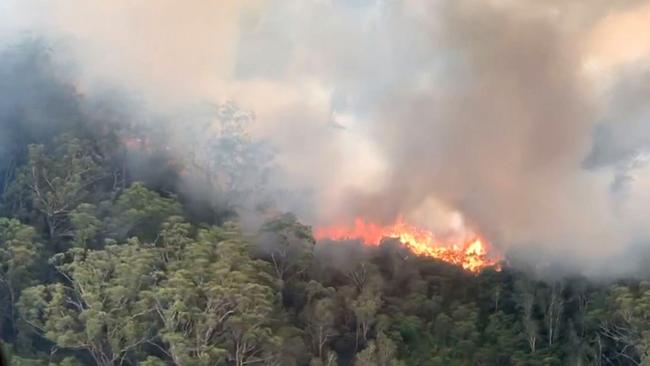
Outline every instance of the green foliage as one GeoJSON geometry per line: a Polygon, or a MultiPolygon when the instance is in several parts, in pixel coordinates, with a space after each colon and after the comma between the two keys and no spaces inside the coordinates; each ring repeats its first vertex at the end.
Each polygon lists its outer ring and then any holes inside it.
{"type": "Polygon", "coordinates": [[[285,214],[271,220],[264,224],[261,230],[259,240],[261,249],[263,253],[262,257],[266,259],[273,264],[274,273],[278,281],[282,286],[287,281],[302,276],[310,266],[313,258],[313,250],[315,241],[311,233],[311,228],[298,222],[294,215],[289,214],[285,214]]]}
{"type": "Polygon", "coordinates": [[[25,290],[18,304],[25,320],[50,340],[61,347],[87,350],[98,365],[112,365],[120,360],[131,357],[135,348],[154,339],[156,335],[154,328],[154,310],[148,295],[156,281],[157,273],[155,269],[160,261],[160,257],[155,249],[140,244],[136,239],[127,244],[107,246],[104,250],[90,251],[76,248],[54,257],[56,268],[65,280],[64,282],[31,287],[25,290]]]}
{"type": "Polygon", "coordinates": [[[187,226],[181,222],[166,225],[163,235],[166,249],[174,254],[168,256],[166,276],[153,294],[155,308],[162,320],[163,326],[161,333],[163,342],[168,344],[170,357],[178,364],[211,365],[226,361],[241,365],[274,357],[273,353],[279,342],[274,335],[270,326],[274,305],[274,292],[270,285],[269,277],[264,274],[269,268],[266,263],[252,259],[248,253],[247,245],[236,227],[213,228],[200,231],[196,239],[187,238],[187,226]]]}
{"type": "Polygon", "coordinates": [[[70,217],[71,222],[74,229],[74,238],[73,242],[76,247],[84,248],[88,247],[101,231],[103,228],[103,223],[97,216],[97,210],[94,205],[86,203],[81,203],[76,209],[71,212],[70,217]]]}
{"type": "Polygon", "coordinates": [[[650,282],[644,282],[638,283],[638,287],[616,286],[612,289],[608,303],[609,307],[609,313],[603,322],[603,334],[621,346],[620,354],[638,362],[643,365],[650,363],[650,282]]]}
{"type": "Polygon", "coordinates": [[[37,279],[38,265],[42,265],[42,247],[37,240],[37,233],[33,227],[27,226],[14,219],[0,218],[0,329],[5,329],[7,333],[12,335],[16,331],[15,326],[16,317],[15,310],[15,304],[19,297],[22,290],[31,284],[37,279]]]}
{"type": "Polygon", "coordinates": [[[155,239],[157,233],[160,229],[162,223],[168,218],[172,216],[181,214],[181,205],[173,198],[164,197],[157,193],[147,188],[141,183],[136,182],[123,192],[112,207],[108,208],[109,214],[107,218],[107,225],[109,233],[115,238],[126,238],[132,236],[139,236],[151,240],[155,239]]]}
{"type": "Polygon", "coordinates": [[[164,366],[168,364],[163,360],[157,357],[153,356],[148,356],[146,359],[139,363],[140,366],[164,366]]]}
{"type": "MultiPolygon", "coordinates": [[[[348,245],[317,245],[309,228],[290,214],[277,215],[265,222],[257,232],[243,232],[235,216],[231,222],[195,219],[186,203],[196,201],[166,185],[164,190],[129,180],[128,163],[107,152],[116,141],[112,135],[89,138],[90,133],[75,132],[27,148],[6,181],[2,207],[10,218],[0,218],[0,338],[7,342],[12,365],[94,365],[107,366],[216,365],[357,366],[474,365],[647,365],[650,361],[650,284],[639,280],[622,281],[610,287],[575,276],[549,282],[507,267],[500,271],[488,269],[476,275],[433,259],[414,256],[390,241],[371,249],[348,245]]],[[[204,180],[217,186],[217,193],[232,192],[225,201],[240,203],[264,181],[250,178],[256,169],[255,147],[242,127],[252,117],[227,104],[220,111],[217,135],[198,142],[205,155],[181,157],[180,167],[207,174],[204,180]]],[[[208,206],[221,201],[210,196],[208,206]]]]}
{"type": "Polygon", "coordinates": [[[375,341],[370,341],[365,349],[356,354],[354,366],[399,366],[403,364],[402,362],[396,359],[396,347],[393,341],[383,333],[379,333],[375,341]]]}
{"type": "Polygon", "coordinates": [[[0,218],[0,279],[6,286],[11,287],[14,291],[18,291],[27,284],[31,273],[35,270],[34,266],[39,262],[40,251],[42,248],[37,239],[38,236],[34,228],[23,224],[14,219],[0,218]]]}
{"type": "Polygon", "coordinates": [[[306,289],[308,299],[307,304],[302,314],[308,341],[311,346],[311,351],[316,361],[327,364],[331,358],[333,352],[329,349],[328,345],[332,338],[338,334],[336,327],[336,320],[337,310],[334,296],[336,291],[332,288],[325,288],[319,283],[315,281],[310,281],[306,289]]]}
{"type": "Polygon", "coordinates": [[[27,163],[19,172],[15,181],[6,194],[6,199],[10,204],[13,213],[25,217],[30,217],[37,214],[44,218],[47,228],[48,236],[51,240],[68,234],[69,227],[68,216],[80,203],[89,198],[97,184],[108,175],[101,163],[102,157],[95,153],[91,144],[70,135],[63,135],[56,140],[50,149],[43,145],[30,145],[28,149],[27,163]]]}

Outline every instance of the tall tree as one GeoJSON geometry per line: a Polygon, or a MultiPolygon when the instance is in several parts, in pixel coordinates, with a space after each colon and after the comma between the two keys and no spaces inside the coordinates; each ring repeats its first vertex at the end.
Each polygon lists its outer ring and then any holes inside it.
{"type": "Polygon", "coordinates": [[[37,239],[37,234],[34,228],[23,224],[14,219],[0,218],[0,302],[2,318],[0,329],[7,328],[3,325],[8,325],[8,334],[14,333],[16,320],[15,305],[22,289],[34,283],[38,270],[37,266],[44,264],[42,260],[43,255],[41,245],[37,239]]]}
{"type": "Polygon", "coordinates": [[[636,291],[624,286],[616,286],[612,291],[610,299],[610,314],[603,322],[601,328],[603,335],[613,341],[618,345],[615,357],[635,365],[647,365],[650,359],[650,283],[644,281],[636,291]]]}
{"type": "Polygon", "coordinates": [[[549,347],[552,347],[559,335],[564,306],[564,300],[562,296],[562,284],[557,281],[553,281],[550,285],[547,291],[543,297],[545,303],[543,305],[547,331],[547,343],[549,347]]]}
{"type": "Polygon", "coordinates": [[[380,332],[375,340],[369,342],[366,348],[364,349],[355,356],[355,366],[398,366],[403,364],[396,358],[396,347],[392,340],[386,336],[383,332],[380,332]]]}
{"type": "Polygon", "coordinates": [[[160,255],[156,249],[133,240],[126,245],[109,245],[104,250],[92,251],[75,248],[64,254],[57,255],[54,260],[56,267],[65,282],[30,287],[24,291],[18,304],[24,319],[45,337],[61,348],[86,351],[98,366],[108,366],[132,364],[139,347],[156,339],[154,309],[147,295],[157,281],[156,269],[160,264],[160,255]]]}
{"type": "Polygon", "coordinates": [[[173,255],[168,255],[166,276],[154,294],[156,310],[163,323],[162,338],[168,349],[167,355],[178,365],[211,365],[223,362],[239,366],[255,363],[270,364],[275,360],[279,340],[274,335],[271,327],[274,308],[274,292],[269,280],[265,263],[252,259],[248,253],[248,247],[237,227],[230,225],[223,228],[214,227],[200,232],[195,241],[183,236],[182,222],[165,228],[164,243],[166,250],[172,249],[173,255]]]}
{"type": "Polygon", "coordinates": [[[152,241],[156,239],[163,223],[171,216],[180,215],[182,212],[182,208],[179,202],[173,197],[165,197],[157,192],[150,189],[140,182],[135,182],[119,196],[114,204],[105,203],[105,210],[108,216],[106,226],[111,236],[115,238],[125,238],[133,236],[137,236],[152,241]]]}
{"type": "Polygon", "coordinates": [[[7,192],[7,199],[15,212],[26,209],[36,210],[43,218],[46,224],[49,239],[54,240],[61,236],[72,237],[68,216],[77,206],[90,196],[94,188],[100,181],[108,176],[101,163],[103,157],[96,152],[91,143],[68,135],[61,135],[50,149],[43,145],[29,145],[28,162],[20,171],[13,185],[7,192]]]}
{"type": "Polygon", "coordinates": [[[521,314],[521,319],[527,340],[530,353],[534,353],[537,349],[537,343],[539,335],[539,329],[538,322],[534,315],[535,302],[536,298],[534,284],[526,279],[522,279],[516,283],[516,294],[515,298],[521,314]]]}
{"type": "Polygon", "coordinates": [[[332,288],[326,288],[316,281],[310,281],[307,287],[307,304],[303,310],[302,317],[306,324],[305,329],[312,352],[315,356],[316,362],[323,365],[332,365],[333,359],[333,352],[329,349],[328,344],[338,333],[336,326],[336,303],[334,297],[336,291],[332,288]]]}
{"type": "Polygon", "coordinates": [[[269,221],[262,227],[259,240],[262,249],[269,258],[273,266],[275,276],[281,284],[293,277],[302,275],[307,270],[311,263],[315,241],[311,233],[311,228],[298,222],[295,216],[291,214],[284,214],[269,221]]]}
{"type": "Polygon", "coordinates": [[[253,139],[249,131],[251,123],[256,119],[254,113],[240,109],[234,102],[227,102],[217,106],[210,106],[209,110],[195,116],[195,122],[189,126],[185,124],[182,129],[170,132],[176,137],[171,143],[181,145],[172,147],[177,151],[184,169],[197,178],[193,183],[209,187],[205,194],[213,205],[244,209],[252,209],[259,208],[260,202],[267,203],[269,169],[273,160],[272,150],[264,143],[253,139]],[[188,149],[188,145],[194,148],[188,149]]]}
{"type": "Polygon", "coordinates": [[[358,296],[352,303],[352,309],[354,313],[356,321],[356,336],[355,336],[357,347],[361,344],[366,344],[370,330],[377,318],[377,313],[381,304],[381,295],[374,286],[366,286],[358,296]]]}

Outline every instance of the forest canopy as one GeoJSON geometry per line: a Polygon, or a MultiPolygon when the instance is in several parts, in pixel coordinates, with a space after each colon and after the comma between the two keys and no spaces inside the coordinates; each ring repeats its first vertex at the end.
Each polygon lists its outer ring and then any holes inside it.
{"type": "Polygon", "coordinates": [[[416,256],[391,239],[372,249],[353,242],[315,242],[311,229],[290,213],[276,212],[264,205],[255,208],[264,221],[252,231],[244,225],[240,212],[253,194],[262,191],[270,152],[246,138],[245,123],[251,115],[228,103],[219,107],[217,118],[225,133],[203,140],[204,155],[171,158],[153,128],[123,122],[114,124],[114,115],[103,115],[70,85],[54,74],[46,49],[39,42],[20,45],[0,53],[0,151],[0,340],[11,365],[288,365],[330,366],[337,365],[647,365],[650,359],[650,281],[626,279],[602,284],[577,275],[543,279],[504,263],[500,271],[493,267],[476,274],[435,259],[416,256]],[[191,190],[181,182],[188,173],[201,178],[191,190]]]}

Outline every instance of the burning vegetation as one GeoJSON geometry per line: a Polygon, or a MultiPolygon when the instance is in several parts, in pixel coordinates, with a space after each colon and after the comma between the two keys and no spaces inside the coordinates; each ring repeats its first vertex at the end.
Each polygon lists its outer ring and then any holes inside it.
{"type": "Polygon", "coordinates": [[[391,238],[398,239],[404,246],[417,255],[435,258],[460,266],[469,271],[476,272],[490,266],[498,266],[499,256],[492,252],[491,247],[487,241],[476,234],[464,235],[460,238],[445,239],[437,236],[431,231],[412,225],[399,218],[391,225],[381,225],[370,222],[362,218],[357,218],[351,226],[340,225],[317,227],[314,231],[314,235],[317,240],[329,239],[334,240],[344,240],[357,239],[366,245],[379,245],[383,238],[391,238]]]}

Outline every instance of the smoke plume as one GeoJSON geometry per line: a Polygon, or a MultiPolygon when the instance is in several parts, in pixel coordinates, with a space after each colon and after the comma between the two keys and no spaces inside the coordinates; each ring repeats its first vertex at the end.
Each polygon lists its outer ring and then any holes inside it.
{"type": "Polygon", "coordinates": [[[274,150],[273,169],[266,183],[275,193],[276,204],[312,224],[343,223],[359,215],[384,223],[401,216],[439,232],[469,228],[479,231],[502,250],[532,248],[588,271],[608,262],[612,271],[625,272],[631,255],[650,246],[650,230],[644,221],[650,212],[650,171],[645,164],[650,146],[650,129],[647,125],[650,69],[650,4],[646,1],[600,0],[596,1],[422,0],[341,0],[159,1],[153,2],[121,0],[106,2],[63,0],[56,3],[12,0],[0,6],[0,42],[11,43],[26,35],[46,39],[59,63],[76,70],[74,84],[83,95],[101,96],[107,90],[121,90],[139,102],[139,109],[158,116],[161,131],[170,135],[176,153],[188,155],[212,129],[196,116],[195,105],[232,101],[255,114],[249,126],[251,137],[274,150]]]}

